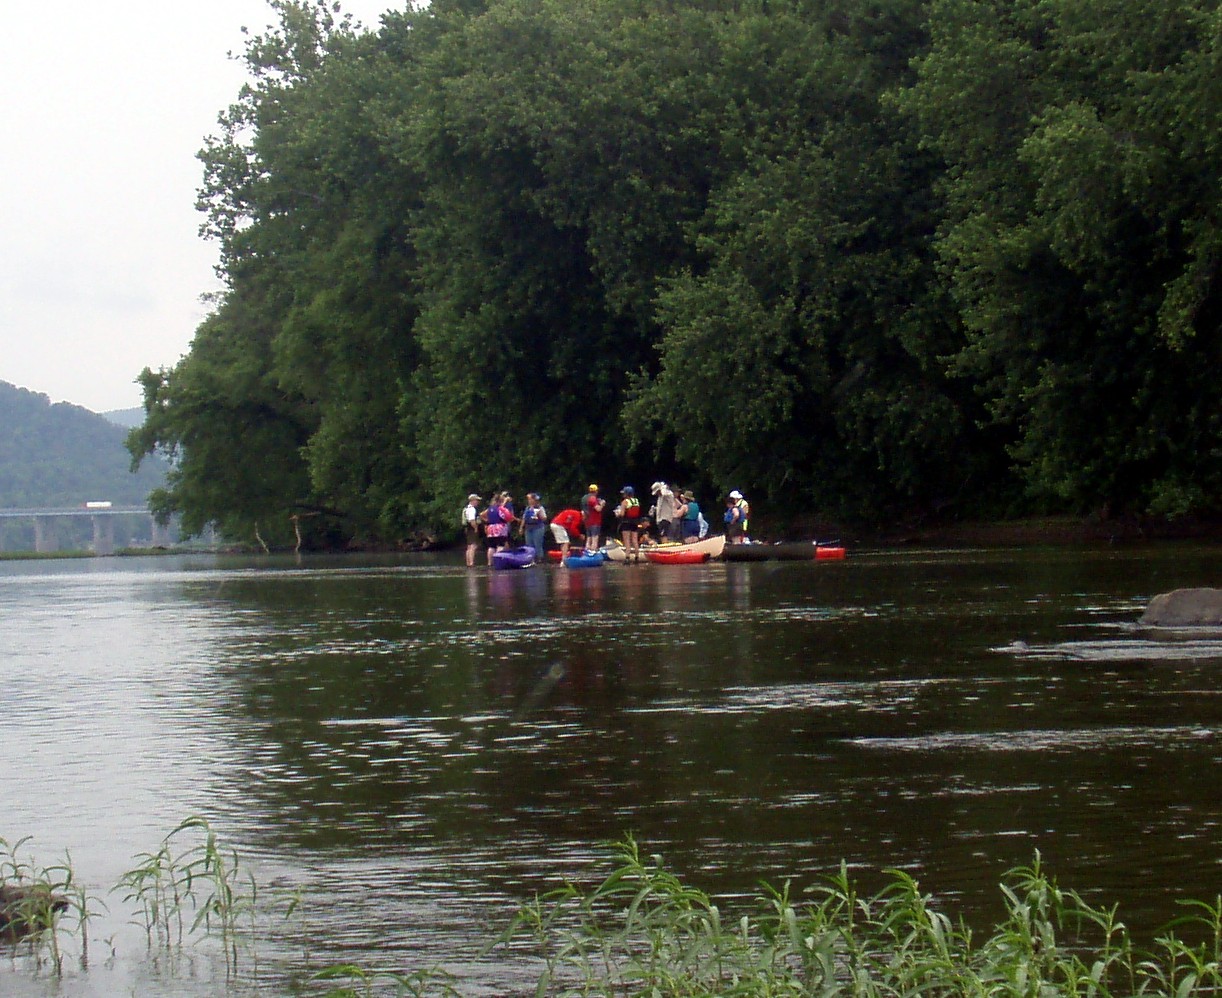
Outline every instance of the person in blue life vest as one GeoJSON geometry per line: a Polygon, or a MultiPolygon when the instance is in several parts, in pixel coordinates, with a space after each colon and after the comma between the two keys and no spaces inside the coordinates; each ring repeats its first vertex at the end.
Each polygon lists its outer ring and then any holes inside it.
{"type": "Polygon", "coordinates": [[[548,520],[547,511],[541,503],[540,495],[531,491],[527,496],[527,506],[523,511],[521,518],[524,528],[525,544],[535,549],[536,557],[542,557],[544,549],[544,543],[548,520]]]}
{"type": "Polygon", "coordinates": [[[680,495],[680,504],[676,511],[676,515],[679,521],[682,543],[694,543],[700,539],[700,508],[693,493],[689,491],[683,491],[680,495]]]}
{"type": "Polygon", "coordinates": [[[624,486],[620,491],[621,499],[615,511],[620,520],[620,534],[627,558],[633,561],[639,561],[639,532],[641,517],[641,506],[632,486],[624,486]]]}
{"type": "Polygon", "coordinates": [[[726,497],[726,511],[724,517],[727,541],[736,544],[746,543],[747,538],[749,505],[739,490],[733,490],[726,497]]]}

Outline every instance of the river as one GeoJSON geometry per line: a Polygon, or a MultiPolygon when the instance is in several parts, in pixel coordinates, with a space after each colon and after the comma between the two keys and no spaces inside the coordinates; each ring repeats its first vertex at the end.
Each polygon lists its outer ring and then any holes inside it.
{"type": "Polygon", "coordinates": [[[1037,849],[1056,879],[1098,903],[1119,903],[1123,921],[1146,935],[1176,915],[1179,900],[1213,898],[1222,883],[1222,636],[1206,632],[1152,635],[1134,622],[1154,592],[1219,582],[1222,547],[1166,544],[1110,548],[850,551],[847,561],[468,571],[453,554],[384,558],[238,559],[207,555],[0,563],[0,750],[0,836],[42,866],[65,862],[100,901],[90,925],[89,967],[68,959],[61,978],[19,951],[0,963],[0,993],[24,996],[232,994],[215,947],[193,945],[174,961],[149,950],[130,903],[109,890],[187,816],[203,816],[258,886],[261,906],[301,898],[290,919],[266,918],[255,985],[277,989],[292,971],[343,961],[411,969],[443,964],[472,995],[522,988],[524,968],[477,951],[519,903],[569,877],[588,878],[606,842],[630,833],[690,883],[728,900],[753,897],[761,880],[809,888],[844,861],[867,888],[892,866],[911,872],[947,912],[987,927],[1002,911],[997,885],[1006,869],[1030,863],[1037,849]]]}

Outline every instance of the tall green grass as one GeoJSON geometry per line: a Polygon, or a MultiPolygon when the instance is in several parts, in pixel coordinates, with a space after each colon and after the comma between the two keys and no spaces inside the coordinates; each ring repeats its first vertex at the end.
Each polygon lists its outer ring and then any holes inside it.
{"type": "MultiPolygon", "coordinates": [[[[1144,949],[1138,948],[1115,908],[1093,906],[1048,875],[1037,852],[1031,865],[1010,871],[1001,885],[1005,916],[992,931],[978,935],[954,917],[907,873],[892,869],[882,890],[863,895],[843,867],[806,892],[763,886],[753,902],[729,908],[676,876],[658,856],[644,856],[632,837],[614,845],[588,884],[567,883],[524,904],[498,929],[490,928],[485,955],[503,956],[509,969],[503,994],[671,998],[810,996],[814,998],[1112,998],[1116,996],[1222,996],[1222,899],[1192,903],[1144,949]]],[[[147,936],[150,958],[173,971],[185,941],[211,941],[224,952],[227,992],[253,987],[267,993],[256,959],[260,934],[270,930],[261,907],[304,921],[308,897],[265,898],[233,849],[223,847],[205,818],[185,820],[123,876],[115,889],[147,936]],[[253,958],[238,966],[243,950],[253,958]]],[[[27,839],[11,844],[0,838],[0,886],[20,885],[32,903],[15,946],[26,947],[36,966],[63,974],[61,933],[80,938],[81,969],[88,971],[88,929],[99,903],[80,885],[69,860],[43,868],[21,854],[27,839]]],[[[460,995],[459,979],[441,970],[370,969],[357,961],[315,968],[308,950],[275,993],[350,998],[390,995],[460,995]]]]}
{"type": "Polygon", "coordinates": [[[240,929],[245,919],[254,928],[259,890],[253,874],[242,871],[236,850],[223,848],[207,820],[195,815],[183,821],[163,839],[156,852],[139,854],[139,864],[124,874],[115,890],[125,892],[123,902],[138,904],[138,922],[145,930],[149,948],[172,953],[180,950],[185,936],[201,935],[219,940],[225,958],[227,973],[231,977],[238,969],[240,929]]]}
{"type": "Polygon", "coordinates": [[[1114,909],[1093,907],[1074,891],[1062,889],[1044,870],[1037,852],[1033,865],[1010,871],[1001,887],[1007,915],[991,934],[979,939],[963,923],[953,919],[904,871],[890,870],[887,886],[870,896],[861,895],[843,867],[799,902],[788,887],[766,888],[747,910],[725,911],[707,894],[682,882],[655,856],[644,858],[632,838],[614,847],[614,869],[592,889],[569,883],[522,907],[493,945],[534,953],[540,964],[535,995],[584,996],[806,996],[863,998],[945,996],[1040,998],[1058,996],[1164,995],[1179,998],[1222,993],[1222,899],[1188,906],[1183,917],[1157,937],[1152,951],[1139,952],[1114,909]]]}
{"type": "Polygon", "coordinates": [[[9,942],[15,951],[23,949],[37,969],[49,968],[58,977],[63,975],[64,955],[62,934],[79,940],[79,957],[82,970],[89,967],[89,920],[98,914],[102,901],[90,894],[76,878],[69,854],[62,862],[42,867],[24,853],[29,837],[11,842],[0,837],[0,939],[9,942]]]}

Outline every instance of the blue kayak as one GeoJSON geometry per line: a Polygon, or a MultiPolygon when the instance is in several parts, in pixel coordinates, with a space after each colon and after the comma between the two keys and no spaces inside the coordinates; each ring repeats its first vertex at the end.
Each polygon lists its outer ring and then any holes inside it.
{"type": "Polygon", "coordinates": [[[602,566],[608,560],[603,552],[599,551],[594,553],[584,552],[575,554],[570,553],[563,562],[566,568],[589,568],[602,566]]]}
{"type": "Polygon", "coordinates": [[[492,567],[496,569],[514,569],[530,567],[534,562],[536,552],[532,546],[521,546],[521,547],[501,549],[493,552],[492,557],[492,567]]]}

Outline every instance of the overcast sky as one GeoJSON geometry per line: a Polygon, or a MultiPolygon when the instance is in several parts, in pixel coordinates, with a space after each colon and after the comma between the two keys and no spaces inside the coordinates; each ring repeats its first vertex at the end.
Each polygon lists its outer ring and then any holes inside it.
{"type": "MultiPolygon", "coordinates": [[[[243,48],[242,26],[258,32],[275,20],[265,0],[64,0],[58,4],[16,3],[6,7],[4,54],[0,64],[4,133],[0,146],[0,379],[98,411],[136,406],[142,400],[134,380],[143,367],[172,366],[188,349],[195,329],[206,313],[199,296],[215,288],[216,246],[197,237],[201,217],[193,205],[202,174],[196,154],[245,79],[240,65],[227,57],[243,48]]],[[[373,28],[392,0],[343,0],[343,8],[373,28]]]]}

